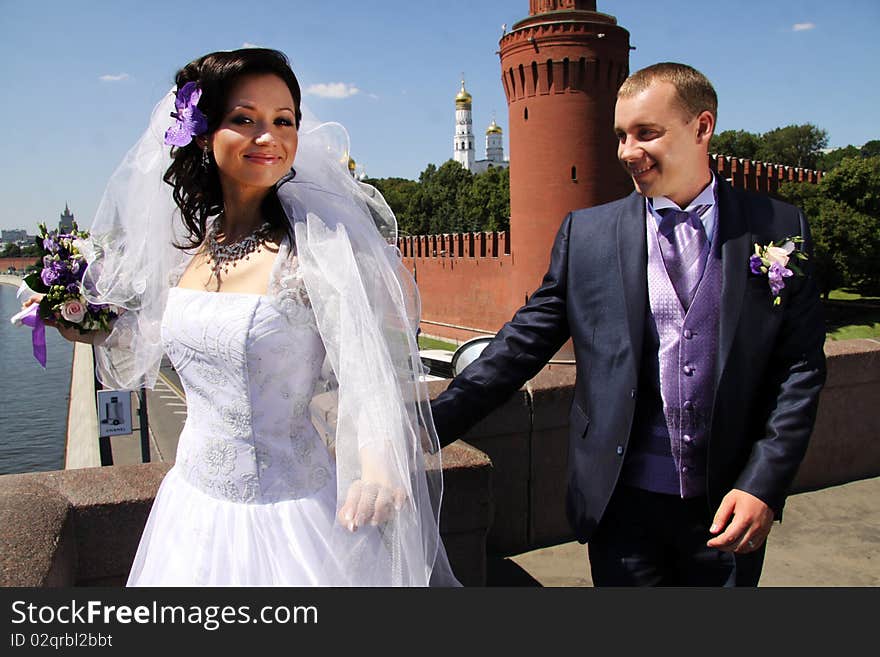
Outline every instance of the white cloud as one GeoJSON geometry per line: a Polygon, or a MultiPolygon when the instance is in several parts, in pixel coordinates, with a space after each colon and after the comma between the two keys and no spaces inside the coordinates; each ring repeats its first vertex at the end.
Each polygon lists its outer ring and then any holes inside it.
{"type": "Polygon", "coordinates": [[[254,43],[248,42],[244,42],[241,47],[242,48],[260,48],[263,47],[259,45],[254,43]]]}
{"type": "Polygon", "coordinates": [[[359,88],[351,84],[340,82],[332,83],[320,83],[311,85],[304,90],[307,95],[312,95],[324,98],[333,98],[338,99],[347,98],[356,95],[361,92],[359,88]]]}
{"type": "Polygon", "coordinates": [[[126,73],[122,73],[118,74],[108,74],[100,76],[99,78],[101,81],[112,82],[120,81],[128,79],[130,76],[126,73]]]}
{"type": "Polygon", "coordinates": [[[795,23],[792,27],[792,31],[805,31],[815,29],[816,25],[811,22],[805,22],[801,23],[795,23]]]}

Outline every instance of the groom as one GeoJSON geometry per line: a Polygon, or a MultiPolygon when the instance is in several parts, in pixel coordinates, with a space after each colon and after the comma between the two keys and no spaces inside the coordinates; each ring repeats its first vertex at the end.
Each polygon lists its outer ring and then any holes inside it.
{"type": "Polygon", "coordinates": [[[709,170],[708,148],[716,122],[717,98],[711,83],[693,67],[663,62],[634,73],[621,86],[614,114],[619,160],[632,178],[636,192],[619,201],[570,213],[560,226],[543,283],[476,360],[432,404],[435,425],[443,445],[453,441],[536,374],[569,337],[575,348],[577,379],[570,419],[567,513],[577,539],[587,545],[595,585],[757,586],[772,521],[780,519],[787,492],[805,453],[825,375],[824,330],[818,294],[808,259],[801,274],[790,274],[785,250],[773,252],[781,264],[769,273],[750,258],[758,245],[801,236],[805,252],[810,250],[809,226],[798,208],[734,188],[709,170]]]}

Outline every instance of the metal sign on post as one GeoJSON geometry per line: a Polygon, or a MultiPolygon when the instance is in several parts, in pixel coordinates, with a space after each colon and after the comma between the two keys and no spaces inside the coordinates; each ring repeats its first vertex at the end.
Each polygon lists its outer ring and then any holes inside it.
{"type": "Polygon", "coordinates": [[[98,411],[99,437],[105,437],[115,435],[132,434],[131,390],[98,390],[98,411]]]}

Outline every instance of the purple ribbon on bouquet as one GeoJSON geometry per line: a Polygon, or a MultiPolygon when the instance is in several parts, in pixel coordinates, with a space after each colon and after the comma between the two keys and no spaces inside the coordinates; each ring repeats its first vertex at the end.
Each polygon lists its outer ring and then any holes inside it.
{"type": "Polygon", "coordinates": [[[21,323],[32,328],[32,338],[33,354],[37,361],[45,368],[47,357],[45,326],[43,319],[39,315],[39,304],[32,304],[22,316],[21,314],[18,318],[21,323]]]}

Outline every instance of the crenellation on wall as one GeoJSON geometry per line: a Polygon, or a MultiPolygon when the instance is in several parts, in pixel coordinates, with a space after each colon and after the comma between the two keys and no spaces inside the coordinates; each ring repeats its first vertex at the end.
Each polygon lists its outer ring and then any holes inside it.
{"type": "Polygon", "coordinates": [[[710,166],[717,175],[729,181],[734,187],[767,194],[773,196],[778,193],[779,185],[786,182],[796,182],[808,184],[818,184],[824,175],[822,171],[745,159],[717,154],[710,154],[710,166]]]}
{"type": "Polygon", "coordinates": [[[399,237],[397,241],[397,245],[405,262],[414,259],[449,258],[497,258],[510,255],[510,240],[508,231],[488,231],[450,234],[439,234],[399,237]]]}
{"type": "Polygon", "coordinates": [[[609,90],[615,92],[628,74],[628,66],[604,57],[582,57],[574,59],[564,56],[558,59],[551,57],[541,60],[533,60],[526,64],[519,64],[516,68],[510,67],[502,75],[502,83],[508,102],[512,104],[527,100],[536,96],[545,96],[564,93],[593,93],[598,89],[609,90]]]}

